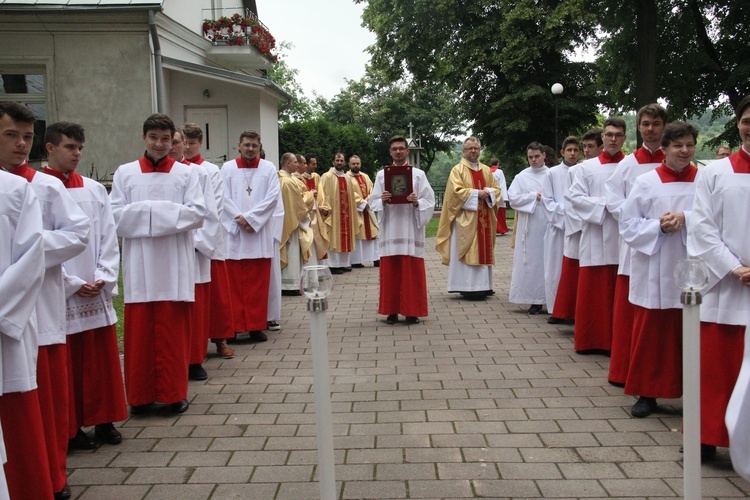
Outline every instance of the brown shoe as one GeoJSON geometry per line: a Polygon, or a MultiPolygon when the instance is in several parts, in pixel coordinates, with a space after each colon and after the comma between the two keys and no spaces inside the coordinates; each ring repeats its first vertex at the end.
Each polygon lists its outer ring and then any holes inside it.
{"type": "Polygon", "coordinates": [[[226,340],[222,340],[218,342],[215,342],[217,351],[217,353],[221,358],[226,359],[232,359],[234,356],[234,351],[227,344],[226,340]]]}

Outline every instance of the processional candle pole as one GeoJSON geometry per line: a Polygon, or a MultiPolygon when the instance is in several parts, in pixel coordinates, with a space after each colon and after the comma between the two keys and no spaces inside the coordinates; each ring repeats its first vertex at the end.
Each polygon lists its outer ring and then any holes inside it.
{"type": "Polygon", "coordinates": [[[701,259],[689,258],[678,261],[674,273],[675,283],[681,290],[681,301],[683,308],[683,417],[684,421],[683,448],[683,498],[688,499],[701,499],[700,415],[700,305],[702,301],[701,292],[708,282],[708,269],[701,259]]]}
{"type": "Polygon", "coordinates": [[[308,299],[307,309],[310,313],[311,341],[313,361],[314,389],[318,456],[318,471],[320,500],[333,500],[337,498],[335,483],[335,472],[333,446],[333,434],[328,355],[326,312],[328,305],[327,299],[333,288],[333,280],[329,267],[317,265],[303,267],[300,282],[300,290],[308,299]]]}

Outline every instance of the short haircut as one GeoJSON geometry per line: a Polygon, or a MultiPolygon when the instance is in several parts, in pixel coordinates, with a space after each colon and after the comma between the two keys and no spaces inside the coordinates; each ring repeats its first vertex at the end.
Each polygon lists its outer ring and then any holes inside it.
{"type": "Polygon", "coordinates": [[[203,132],[199,125],[192,123],[187,123],[182,127],[183,137],[186,139],[190,138],[191,139],[196,139],[201,142],[203,141],[203,132]]]}
{"type": "Polygon", "coordinates": [[[716,152],[717,154],[722,150],[727,150],[730,154],[732,150],[732,149],[729,145],[723,144],[718,147],[716,152]]]}
{"type": "Polygon", "coordinates": [[[666,109],[660,105],[656,103],[651,103],[653,104],[648,104],[640,108],[637,113],[637,118],[636,122],[638,126],[639,125],[644,115],[647,115],[653,118],[661,118],[665,125],[668,120],[668,115],[666,109]]]}
{"type": "Polygon", "coordinates": [[[493,166],[498,165],[499,167],[500,162],[501,161],[497,158],[492,158],[490,161],[490,166],[493,166]]]}
{"type": "Polygon", "coordinates": [[[667,125],[664,129],[660,143],[662,147],[666,147],[676,140],[688,136],[692,136],[693,140],[697,141],[698,133],[698,129],[691,124],[683,121],[676,121],[667,125]]]}
{"type": "Polygon", "coordinates": [[[581,139],[582,142],[593,140],[595,140],[598,146],[600,147],[604,144],[601,135],[603,130],[596,128],[590,130],[583,135],[581,139]]]}
{"type": "Polygon", "coordinates": [[[468,142],[473,141],[474,141],[480,144],[480,148],[481,146],[481,142],[478,138],[474,136],[469,136],[471,137],[466,138],[463,143],[464,147],[468,142]]]}
{"type": "Polygon", "coordinates": [[[389,141],[389,147],[395,142],[403,142],[406,146],[408,149],[408,143],[406,138],[402,135],[396,135],[392,137],[391,137],[389,141]]]}
{"type": "MultiPolygon", "coordinates": [[[[578,137],[574,136],[569,136],[564,139],[564,140],[562,144],[562,150],[565,150],[568,145],[573,144],[580,149],[581,147],[581,142],[578,137]]],[[[600,133],[599,135],[599,139],[601,140],[600,133]]]]}
{"type": "Polygon", "coordinates": [[[174,123],[170,117],[164,114],[156,113],[149,116],[143,123],[143,134],[145,135],[152,130],[170,130],[173,137],[176,129],[174,123]]]}
{"type": "Polygon", "coordinates": [[[283,154],[280,160],[280,162],[282,166],[286,164],[287,162],[291,161],[292,158],[296,159],[296,155],[294,153],[288,152],[283,154]]]}
{"type": "Polygon", "coordinates": [[[620,128],[625,132],[627,131],[626,127],[626,123],[623,118],[617,117],[611,117],[604,121],[602,128],[609,126],[620,128]]]}
{"type": "Polygon", "coordinates": [[[739,102],[739,103],[736,108],[736,119],[738,122],[741,118],[746,108],[750,106],[750,94],[746,96],[739,102]]]}
{"type": "Polygon", "coordinates": [[[351,162],[351,160],[356,158],[356,159],[360,160],[361,163],[361,158],[357,155],[353,155],[349,157],[349,162],[351,162]]]}
{"type": "Polygon", "coordinates": [[[46,129],[44,139],[44,143],[50,143],[56,146],[60,144],[60,142],[64,136],[82,143],[85,142],[85,138],[84,129],[81,125],[70,122],[57,122],[49,125],[46,129]]]}
{"type": "Polygon", "coordinates": [[[0,119],[7,114],[13,122],[32,124],[36,121],[35,117],[30,109],[16,102],[7,102],[3,103],[0,103],[0,119]]]}
{"type": "Polygon", "coordinates": [[[256,131],[251,129],[247,129],[242,132],[239,137],[239,142],[241,143],[245,138],[252,139],[257,139],[259,143],[260,141],[261,143],[261,138],[260,134],[256,131]]]}
{"type": "Polygon", "coordinates": [[[532,150],[537,150],[541,152],[546,154],[545,147],[544,145],[537,141],[533,141],[526,147],[527,151],[532,150]]]}
{"type": "Polygon", "coordinates": [[[342,156],[346,162],[346,155],[342,152],[336,152],[334,156],[334,161],[338,156],[342,156]]]}
{"type": "Polygon", "coordinates": [[[179,127],[175,127],[175,130],[173,134],[173,139],[179,132],[179,134],[182,139],[184,143],[185,140],[185,136],[183,131],[184,130],[179,127]]]}
{"type": "Polygon", "coordinates": [[[305,155],[305,159],[307,163],[309,163],[311,159],[317,159],[315,154],[313,153],[308,153],[306,154],[305,155]]]}
{"type": "Polygon", "coordinates": [[[303,162],[301,161],[305,160],[305,156],[301,154],[296,154],[295,156],[298,162],[303,162]]]}

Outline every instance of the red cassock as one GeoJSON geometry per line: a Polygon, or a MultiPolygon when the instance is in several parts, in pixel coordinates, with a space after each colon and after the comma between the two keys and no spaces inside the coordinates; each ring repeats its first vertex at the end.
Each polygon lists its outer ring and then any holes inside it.
{"type": "Polygon", "coordinates": [[[574,346],[575,351],[603,350],[607,351],[611,350],[612,334],[612,317],[615,285],[617,274],[617,265],[603,265],[601,266],[582,267],[579,269],[578,296],[575,313],[574,346]]]}
{"type": "Polygon", "coordinates": [[[618,274],[615,287],[615,292],[613,316],[613,332],[610,365],[608,380],[614,383],[622,384],[626,381],[630,364],[631,348],[631,340],[633,336],[634,306],[628,300],[630,279],[629,275],[618,274]]]}
{"type": "Polygon", "coordinates": [[[192,318],[193,302],[164,301],[125,303],[124,337],[125,383],[128,403],[132,406],[149,404],[154,402],[169,403],[178,402],[187,398],[189,346],[192,318]]]}
{"type": "Polygon", "coordinates": [[[189,364],[201,364],[206,359],[210,322],[210,282],[205,283],[196,283],[195,290],[195,301],[193,305],[193,316],[190,341],[190,349],[189,364]]]}
{"type": "Polygon", "coordinates": [[[631,395],[658,398],[679,398],[682,394],[682,309],[648,309],[632,304],[633,311],[631,352],[628,357],[631,361],[627,375],[624,393],[631,395]]]}
{"type": "Polygon", "coordinates": [[[575,320],[575,315],[579,273],[579,260],[570,258],[563,256],[563,260],[561,274],[557,292],[553,309],[555,318],[567,320],[575,320]]]}
{"type": "Polygon", "coordinates": [[[67,398],[57,395],[69,395],[66,344],[54,344],[39,347],[37,365],[38,394],[43,423],[45,428],[44,437],[46,441],[53,491],[57,492],[61,491],[67,482],[66,466],[67,448],[69,436],[69,411],[67,398]]]}
{"type": "Polygon", "coordinates": [[[230,282],[225,260],[211,260],[211,278],[209,295],[210,305],[210,314],[209,339],[216,340],[230,338],[234,337],[235,331],[233,327],[233,308],[230,290],[230,282]]]}
{"type": "Polygon", "coordinates": [[[506,234],[509,230],[507,223],[506,216],[507,218],[506,212],[506,208],[502,205],[497,212],[497,221],[496,234],[506,234]]]}
{"type": "Polygon", "coordinates": [[[428,307],[424,259],[405,255],[394,255],[392,256],[381,256],[379,273],[380,277],[379,314],[387,315],[400,314],[404,316],[423,317],[428,316],[428,307]]]}
{"type": "Polygon", "coordinates": [[[11,392],[0,396],[0,423],[3,429],[4,441],[8,461],[3,465],[11,500],[37,500],[51,497],[53,490],[49,467],[44,466],[48,461],[47,446],[45,442],[45,433],[37,390],[22,392],[11,392]],[[28,476],[33,472],[33,480],[28,476]],[[14,425],[20,422],[24,425],[14,425]]]}
{"type": "Polygon", "coordinates": [[[743,358],[745,329],[745,325],[735,325],[701,322],[700,334],[701,338],[701,443],[724,447],[729,447],[729,438],[725,423],[726,409],[740,371],[743,358]]]}
{"type": "Polygon", "coordinates": [[[270,282],[271,258],[258,258],[256,259],[226,260],[232,294],[232,308],[234,332],[256,331],[265,329],[267,325],[268,293],[270,282]]]}
{"type": "Polygon", "coordinates": [[[67,336],[67,343],[69,392],[69,415],[68,438],[73,438],[80,428],[125,420],[127,415],[121,367],[119,361],[119,352],[115,324],[67,336]]]}

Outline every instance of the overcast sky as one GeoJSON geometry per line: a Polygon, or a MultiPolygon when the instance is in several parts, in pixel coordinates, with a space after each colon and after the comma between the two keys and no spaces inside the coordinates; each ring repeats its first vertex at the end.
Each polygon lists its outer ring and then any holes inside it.
{"type": "Polygon", "coordinates": [[[282,41],[292,42],[294,46],[285,56],[288,65],[292,68],[299,70],[299,81],[307,96],[312,97],[314,91],[328,99],[332,98],[342,88],[346,85],[345,78],[358,81],[363,75],[370,55],[363,51],[376,40],[374,35],[361,26],[361,15],[365,4],[356,4],[351,0],[326,0],[326,2],[313,2],[309,0],[277,0],[258,2],[259,18],[268,28],[277,41],[277,45],[282,41]]]}

